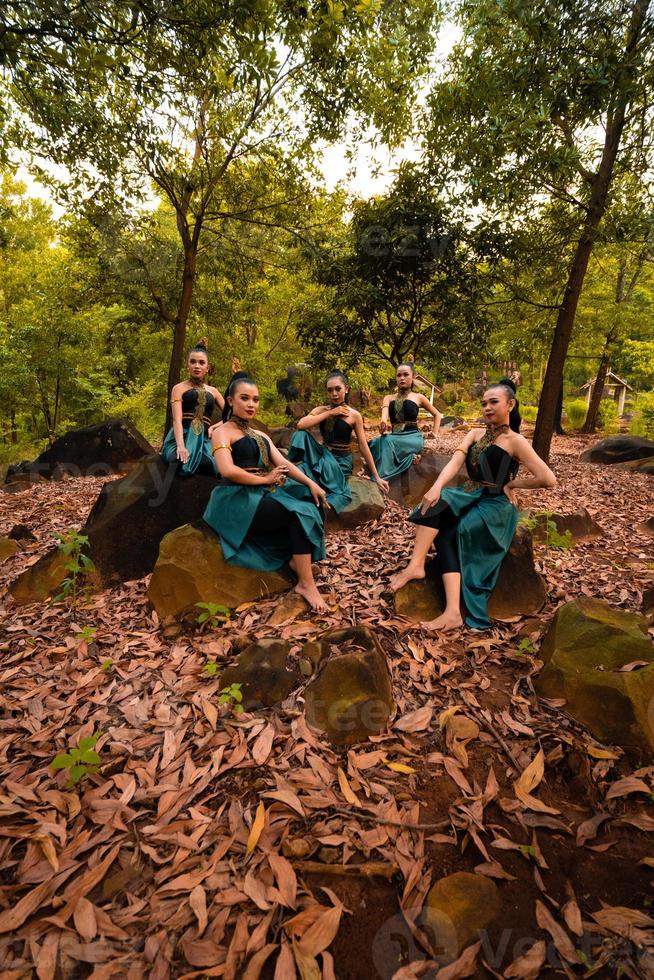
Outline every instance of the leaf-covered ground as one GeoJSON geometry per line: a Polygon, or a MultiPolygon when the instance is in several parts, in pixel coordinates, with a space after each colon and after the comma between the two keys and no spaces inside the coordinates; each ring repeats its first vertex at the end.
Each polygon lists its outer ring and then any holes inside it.
{"type": "MultiPolygon", "coordinates": [[[[102,484],[93,478],[39,485],[18,494],[0,494],[0,533],[25,522],[37,536],[37,543],[1,565],[3,626],[0,653],[0,977],[77,978],[258,977],[347,978],[617,976],[653,976],[654,766],[635,769],[619,750],[599,745],[557,707],[537,699],[533,685],[540,634],[559,604],[581,594],[603,597],[624,608],[639,610],[644,588],[652,585],[652,547],[637,525],[652,514],[652,478],[580,463],[581,439],[563,438],[555,443],[556,491],[521,494],[522,505],[570,512],[584,504],[603,527],[603,537],[565,552],[537,547],[537,559],[548,581],[549,600],[540,617],[499,626],[491,632],[435,639],[395,617],[387,590],[388,576],[405,561],[411,535],[400,508],[392,503],[379,524],[330,536],[320,584],[331,596],[332,612],[318,621],[304,614],[279,626],[266,626],[276,600],[249,606],[221,630],[194,633],[160,625],[147,605],[145,580],[103,592],[75,611],[59,603],[13,607],[5,585],[52,544],[53,533],[82,523],[102,484]],[[208,660],[228,664],[247,639],[276,635],[291,639],[294,651],[326,626],[352,622],[371,626],[388,656],[398,713],[391,731],[349,750],[337,750],[310,730],[303,717],[301,687],[279,709],[237,716],[217,704],[218,679],[202,669],[208,660]],[[440,969],[432,934],[414,924],[431,885],[454,871],[473,872],[496,882],[500,904],[496,918],[455,963],[440,969]],[[98,732],[99,771],[67,790],[65,773],[49,768],[54,757],[98,732]]],[[[441,440],[450,450],[459,440],[451,434],[441,440]]]]}

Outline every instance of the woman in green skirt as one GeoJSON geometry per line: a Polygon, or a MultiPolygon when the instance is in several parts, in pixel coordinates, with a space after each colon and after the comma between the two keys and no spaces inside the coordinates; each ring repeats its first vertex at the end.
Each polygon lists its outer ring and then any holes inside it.
{"type": "Polygon", "coordinates": [[[228,420],[212,428],[212,449],[222,481],[213,491],[203,517],[219,536],[224,558],[228,563],[261,571],[275,571],[288,563],[299,579],[294,589],[318,612],[325,612],[327,607],[315,584],[311,563],[325,558],[323,505],[326,501],[326,492],[298,468],[284,458],[266,435],[251,427],[259,406],[259,391],[252,379],[240,377],[229,386],[227,400],[230,412],[228,420]]]}
{"type": "Polygon", "coordinates": [[[413,391],[414,369],[412,364],[405,363],[398,366],[396,373],[397,394],[386,396],[382,403],[382,418],[380,426],[380,436],[370,441],[370,449],[378,471],[383,478],[387,480],[408,470],[424,450],[424,440],[417,423],[419,409],[423,409],[433,416],[433,434],[437,435],[441,423],[442,415],[429,401],[424,395],[413,391]]]}
{"type": "Polygon", "coordinates": [[[215,411],[222,412],[224,405],[223,396],[217,389],[205,383],[209,368],[207,341],[204,337],[190,350],[187,361],[189,379],[174,386],[171,392],[172,426],[164,438],[161,454],[168,463],[178,465],[180,474],[186,477],[199,474],[218,476],[211,450],[211,444],[208,433],[215,411]]]}
{"type": "Polygon", "coordinates": [[[515,401],[513,389],[500,384],[487,389],[481,401],[486,428],[471,429],[409,519],[418,525],[410,564],[391,581],[392,589],[398,590],[411,580],[425,578],[425,559],[434,540],[443,581],[446,605],[443,614],[423,626],[436,630],[455,629],[463,624],[460,608],[461,595],[466,609],[465,623],[471,628],[486,629],[490,627],[487,603],[498,577],[501,563],[509,548],[518,522],[514,491],[518,489],[553,488],[556,484],[555,476],[524,437],[510,429],[509,418],[515,401]],[[464,461],[469,479],[462,487],[447,487],[447,483],[458,473],[464,461]],[[531,472],[532,479],[515,478],[521,463],[531,472]]]}
{"type": "Polygon", "coordinates": [[[346,377],[340,370],[330,372],[326,382],[326,390],[329,404],[317,407],[299,421],[289,446],[288,459],[296,463],[300,469],[327,491],[327,502],[339,514],[353,498],[347,479],[352,475],[353,465],[351,438],[355,435],[362,455],[374,480],[387,493],[388,485],[379,475],[368,445],[361,414],[348,405],[349,388],[346,377]],[[319,428],[323,440],[322,444],[315,439],[309,430],[319,428]]]}

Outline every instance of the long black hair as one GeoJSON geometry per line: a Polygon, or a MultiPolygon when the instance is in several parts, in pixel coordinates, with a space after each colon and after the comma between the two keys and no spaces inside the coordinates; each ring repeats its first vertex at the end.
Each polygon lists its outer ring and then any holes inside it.
{"type": "Polygon", "coordinates": [[[508,397],[514,399],[515,403],[509,414],[509,425],[512,430],[519,434],[522,420],[519,410],[519,403],[516,396],[516,384],[510,379],[505,377],[491,387],[501,387],[505,389],[508,397]]]}
{"type": "MultiPolygon", "coordinates": [[[[325,385],[332,379],[336,378],[340,378],[343,382],[347,389],[349,386],[349,381],[345,374],[339,369],[333,369],[329,374],[326,379],[325,385]]],[[[345,404],[349,404],[349,389],[345,395],[344,400],[345,404]]]]}
{"type": "Polygon", "coordinates": [[[246,371],[237,371],[232,375],[224,394],[224,405],[222,413],[222,421],[227,422],[232,414],[232,408],[227,399],[232,395],[239,381],[244,381],[250,384],[256,384],[246,371]]]}

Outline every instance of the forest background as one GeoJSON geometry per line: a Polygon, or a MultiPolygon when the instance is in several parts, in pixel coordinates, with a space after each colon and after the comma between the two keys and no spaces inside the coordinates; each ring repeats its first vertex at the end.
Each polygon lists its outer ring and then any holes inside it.
{"type": "Polygon", "coordinates": [[[307,2],[120,0],[116,3],[29,0],[5,5],[0,19],[2,168],[0,190],[0,462],[34,455],[64,430],[118,415],[129,417],[150,440],[163,435],[170,385],[179,379],[188,347],[204,334],[209,338],[214,384],[224,387],[235,355],[261,385],[264,422],[283,424],[285,405],[275,384],[292,364],[313,375],[316,399],[323,375],[336,364],[348,372],[354,388],[388,391],[394,364],[410,355],[445,391],[453,414],[477,414],[469,393],[485,367],[493,378],[509,360],[521,368],[523,416],[536,423],[535,445],[546,458],[561,382],[568,425],[617,431],[617,408],[611,404],[579,405],[578,390],[587,379],[610,368],[633,387],[625,420],[633,432],[654,436],[654,209],[652,199],[654,32],[649,0],[531,0],[390,4],[376,0],[307,2]],[[370,146],[382,156],[392,151],[393,171],[382,194],[356,195],[346,178],[327,191],[322,154],[334,147],[353,163],[370,146]]]}

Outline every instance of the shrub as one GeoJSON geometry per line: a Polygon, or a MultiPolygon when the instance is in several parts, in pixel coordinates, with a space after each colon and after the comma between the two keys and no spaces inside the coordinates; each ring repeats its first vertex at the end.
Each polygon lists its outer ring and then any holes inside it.
{"type": "Polygon", "coordinates": [[[565,407],[566,414],[569,426],[574,429],[580,429],[583,425],[585,421],[587,413],[587,405],[585,399],[575,399],[569,402],[566,402],[565,407]]]}
{"type": "Polygon", "coordinates": [[[617,403],[611,399],[603,399],[600,403],[598,414],[598,425],[606,435],[614,434],[619,432],[619,416],[617,403]]]}
{"type": "Polygon", "coordinates": [[[524,405],[520,404],[520,414],[523,420],[524,421],[533,424],[536,420],[538,410],[538,406],[528,405],[524,405]]]}

